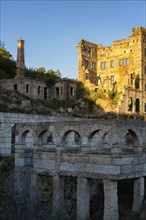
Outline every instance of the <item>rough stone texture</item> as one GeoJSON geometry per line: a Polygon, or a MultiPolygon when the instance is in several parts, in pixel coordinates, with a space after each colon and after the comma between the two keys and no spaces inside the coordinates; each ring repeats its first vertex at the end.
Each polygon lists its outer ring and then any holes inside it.
{"type": "Polygon", "coordinates": [[[144,190],[143,179],[146,175],[146,151],[145,144],[146,122],[133,120],[125,121],[107,119],[109,120],[85,119],[58,117],[15,114],[6,114],[0,113],[0,128],[1,134],[0,139],[1,143],[0,147],[5,150],[0,153],[5,156],[9,148],[9,155],[11,151],[11,144],[13,147],[15,158],[15,164],[14,199],[17,212],[13,214],[16,219],[32,219],[32,215],[36,219],[42,219],[43,215],[46,220],[50,215],[53,220],[57,219],[56,215],[52,214],[52,205],[55,214],[55,209],[61,209],[59,218],[63,220],[76,218],[75,209],[72,218],[69,214],[73,203],[74,205],[76,198],[68,197],[66,203],[68,208],[59,208],[58,203],[64,203],[59,201],[63,201],[63,185],[62,181],[64,178],[71,177],[78,179],[77,190],[77,203],[77,218],[83,220],[89,218],[90,209],[89,202],[91,187],[87,180],[92,179],[104,181],[104,193],[105,197],[104,206],[104,218],[107,220],[109,211],[111,220],[118,220],[117,193],[117,184],[119,180],[134,179],[135,181],[133,205],[133,209],[139,212],[142,204],[144,190]],[[37,176],[37,174],[46,172],[53,179],[54,191],[53,198],[49,199],[48,203],[41,202],[43,193],[40,189],[41,182],[37,176]],[[15,125],[14,131],[15,136],[14,143],[11,139],[12,135],[10,127],[15,125]],[[43,210],[43,214],[42,211],[35,213],[35,210],[40,206],[43,210]],[[30,201],[32,201],[32,210],[29,206],[30,201]],[[113,147],[121,150],[112,151],[113,147]],[[35,193],[38,189],[38,198],[35,193]],[[97,147],[95,144],[97,139],[97,147]],[[23,217],[20,213],[24,213],[23,217]],[[22,207],[19,209],[19,204],[22,207]]]}
{"type": "Polygon", "coordinates": [[[77,84],[75,80],[67,79],[61,79],[57,81],[55,85],[51,87],[47,87],[46,83],[43,81],[39,81],[41,80],[27,77],[21,76],[16,76],[16,77],[12,79],[8,79],[0,80],[0,87],[5,88],[12,91],[15,90],[31,98],[35,99],[46,100],[54,99],[65,100],[72,99],[76,97],[76,92],[77,84]],[[16,88],[17,86],[17,90],[16,88]]]}
{"type": "Polygon", "coordinates": [[[123,112],[146,112],[145,106],[146,100],[145,90],[146,78],[145,70],[146,62],[146,57],[145,53],[146,47],[146,28],[141,27],[137,27],[132,29],[132,33],[128,38],[114,41],[111,46],[105,46],[105,47],[101,44],[96,44],[83,40],[80,41],[77,47],[78,49],[78,80],[82,82],[86,87],[90,88],[95,89],[95,94],[98,90],[102,90],[105,94],[114,89],[118,90],[121,94],[118,111],[123,112]]]}
{"type": "Polygon", "coordinates": [[[117,187],[117,181],[107,180],[102,181],[104,182],[104,220],[118,220],[119,218],[118,208],[118,204],[117,187]]]}
{"type": "Polygon", "coordinates": [[[135,179],[134,182],[134,192],[133,205],[132,210],[135,212],[139,213],[141,209],[143,203],[144,197],[144,179],[142,176],[141,178],[135,179]]]}
{"type": "Polygon", "coordinates": [[[90,192],[89,187],[89,180],[85,178],[82,178],[78,177],[77,186],[77,220],[88,220],[89,218],[89,202],[90,198],[89,196],[90,192]]]}

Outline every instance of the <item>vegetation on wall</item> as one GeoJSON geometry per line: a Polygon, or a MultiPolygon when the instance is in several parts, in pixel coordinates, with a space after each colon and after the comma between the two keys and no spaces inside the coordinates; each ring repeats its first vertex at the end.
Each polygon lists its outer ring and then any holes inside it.
{"type": "MultiPolygon", "coordinates": [[[[2,42],[0,42],[0,79],[5,79],[14,78],[16,75],[16,62],[12,57],[11,53],[5,48],[5,44],[2,42]]],[[[49,69],[51,70],[46,71],[44,67],[40,67],[37,69],[29,67],[31,68],[29,68],[25,67],[24,74],[24,76],[34,78],[40,79],[45,81],[48,87],[49,87],[53,86],[56,82],[56,80],[61,78],[61,74],[59,70],[53,71],[55,70],[49,69]]]]}
{"type": "Polygon", "coordinates": [[[38,176],[42,179],[41,180],[42,185],[41,183],[42,191],[42,198],[43,202],[47,203],[52,197],[53,192],[53,188],[52,177],[50,176],[49,175],[47,172],[41,172],[37,174],[39,175],[38,176]]]}
{"type": "Polygon", "coordinates": [[[14,168],[14,157],[13,156],[9,156],[9,157],[4,158],[2,164],[0,166],[0,173],[4,173],[8,172],[14,168]]]}
{"type": "Polygon", "coordinates": [[[44,80],[45,81],[47,86],[50,87],[54,85],[56,83],[57,79],[60,79],[61,78],[61,74],[59,70],[55,71],[51,69],[47,71],[46,71],[44,67],[41,67],[37,69],[29,68],[30,69],[26,68],[24,74],[25,78],[26,77],[36,78],[42,80],[44,80]]]}

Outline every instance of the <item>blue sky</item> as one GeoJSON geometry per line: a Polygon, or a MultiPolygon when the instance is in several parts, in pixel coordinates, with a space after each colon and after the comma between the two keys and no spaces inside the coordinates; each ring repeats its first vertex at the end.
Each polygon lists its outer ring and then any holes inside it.
{"type": "Polygon", "coordinates": [[[51,69],[55,70],[59,69],[62,74],[62,77],[77,79],[77,65],[78,55],[76,47],[80,40],[83,39],[98,44],[111,45],[114,40],[126,38],[130,35],[133,27],[140,26],[146,27],[146,0],[124,0],[120,1],[116,0],[115,1],[107,0],[96,0],[92,1],[86,0],[76,1],[78,0],[67,1],[59,0],[61,1],[25,0],[26,1],[18,0],[19,1],[11,0],[0,0],[0,40],[4,42],[6,48],[12,55],[16,61],[17,47],[17,40],[21,38],[25,40],[25,63],[27,67],[38,68],[42,66],[46,68],[46,70],[51,69]]]}

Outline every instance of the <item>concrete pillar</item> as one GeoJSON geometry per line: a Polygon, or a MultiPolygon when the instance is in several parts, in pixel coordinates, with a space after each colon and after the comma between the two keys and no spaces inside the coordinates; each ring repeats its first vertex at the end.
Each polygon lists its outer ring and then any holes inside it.
{"type": "Polygon", "coordinates": [[[52,209],[53,215],[56,215],[57,214],[59,209],[63,207],[64,203],[64,183],[63,178],[58,175],[55,175],[53,178],[53,200],[52,209]]]}
{"type": "Polygon", "coordinates": [[[89,206],[90,198],[90,193],[89,180],[86,178],[82,178],[78,177],[77,184],[77,220],[89,220],[90,214],[89,206]]]}
{"type": "Polygon", "coordinates": [[[104,220],[119,220],[118,205],[117,187],[117,181],[109,180],[103,180],[104,186],[104,220]]]}
{"type": "Polygon", "coordinates": [[[144,197],[144,179],[145,178],[141,177],[134,180],[134,190],[133,201],[133,205],[132,210],[135,212],[139,213],[141,209],[144,197]]]}

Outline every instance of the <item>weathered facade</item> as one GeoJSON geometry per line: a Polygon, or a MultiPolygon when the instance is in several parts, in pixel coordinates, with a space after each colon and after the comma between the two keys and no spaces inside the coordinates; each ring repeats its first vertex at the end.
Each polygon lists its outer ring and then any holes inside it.
{"type": "Polygon", "coordinates": [[[82,82],[86,87],[93,88],[96,92],[99,88],[105,93],[109,91],[116,90],[121,93],[121,105],[119,109],[122,112],[146,112],[146,28],[141,27],[137,27],[132,29],[132,33],[128,38],[121,40],[114,41],[111,46],[105,46],[105,47],[101,44],[94,44],[84,40],[80,41],[77,47],[78,51],[78,80],[82,82]]]}
{"type": "Polygon", "coordinates": [[[12,79],[8,79],[0,80],[0,87],[5,88],[9,90],[14,90],[19,92],[31,98],[36,99],[42,99],[40,100],[47,99],[45,100],[56,99],[63,100],[74,99],[76,96],[76,92],[77,84],[75,80],[71,79],[65,79],[67,78],[60,79],[56,81],[55,85],[48,87],[45,81],[39,79],[27,77],[24,77],[25,64],[24,47],[24,40],[18,40],[17,55],[16,75],[17,76],[12,79]]]}
{"type": "Polygon", "coordinates": [[[56,98],[54,99],[64,100],[71,99],[75,99],[76,95],[76,92],[77,84],[75,80],[67,79],[63,79],[57,80],[57,82],[51,87],[47,87],[46,83],[44,81],[37,79],[21,76],[16,76],[16,77],[12,79],[8,79],[0,80],[0,86],[3,88],[5,88],[13,91],[14,90],[31,98],[35,99],[48,100],[56,98]]]}

